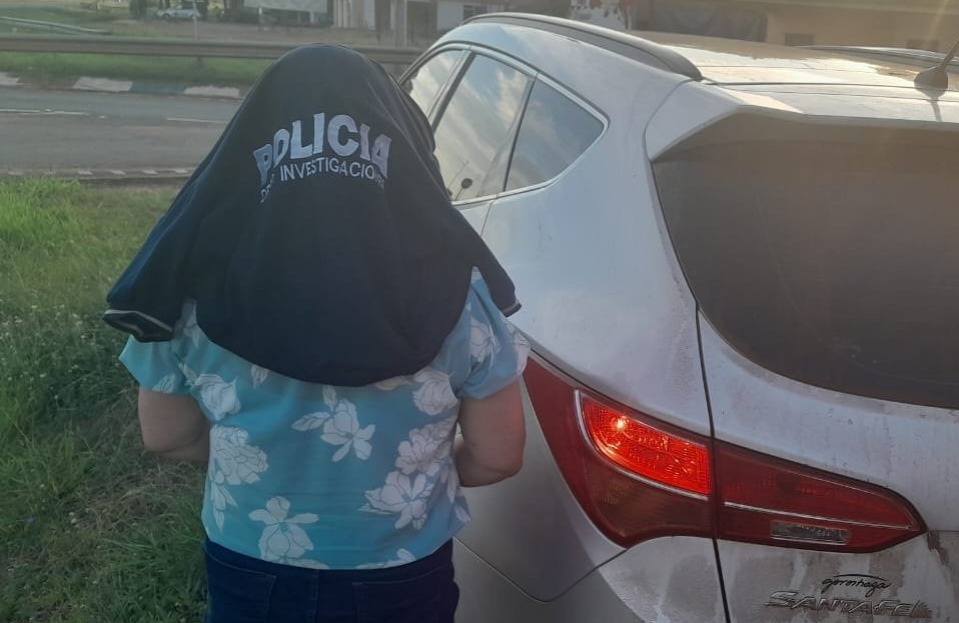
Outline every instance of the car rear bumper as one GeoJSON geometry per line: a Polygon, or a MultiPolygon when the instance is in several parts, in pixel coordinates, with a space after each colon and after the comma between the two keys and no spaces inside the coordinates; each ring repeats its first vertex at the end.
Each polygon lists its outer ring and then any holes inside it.
{"type": "Polygon", "coordinates": [[[726,623],[713,542],[708,539],[685,537],[668,537],[646,542],[630,549],[591,572],[567,591],[551,601],[536,600],[458,541],[454,542],[454,563],[461,594],[457,623],[495,622],[500,623],[663,623],[726,623]]]}

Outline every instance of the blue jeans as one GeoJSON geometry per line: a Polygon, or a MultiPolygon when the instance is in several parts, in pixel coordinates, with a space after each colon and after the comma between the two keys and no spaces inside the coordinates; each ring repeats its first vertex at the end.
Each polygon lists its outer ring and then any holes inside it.
{"type": "Polygon", "coordinates": [[[208,599],[206,623],[452,623],[459,595],[453,576],[451,540],[430,556],[411,563],[391,568],[364,570],[317,570],[272,563],[239,554],[207,540],[204,546],[208,581],[208,599]]]}

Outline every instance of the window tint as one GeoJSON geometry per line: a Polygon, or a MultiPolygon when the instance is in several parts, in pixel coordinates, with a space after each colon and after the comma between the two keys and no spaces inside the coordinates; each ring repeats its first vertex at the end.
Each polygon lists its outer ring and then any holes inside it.
{"type": "Polygon", "coordinates": [[[748,118],[742,123],[731,120],[724,138],[737,137],[737,142],[704,143],[668,156],[653,165],[667,226],[690,286],[710,322],[740,353],[768,369],[803,382],[847,393],[915,404],[959,409],[959,247],[956,243],[956,172],[959,168],[959,151],[953,138],[911,131],[805,126],[791,128],[781,123],[748,118]]]}
{"type": "Polygon", "coordinates": [[[483,56],[475,56],[452,95],[436,128],[436,155],[451,198],[455,201],[466,200],[502,191],[505,183],[506,164],[529,80],[524,74],[502,63],[483,56]]]}
{"type": "Polygon", "coordinates": [[[458,61],[464,52],[460,50],[448,50],[440,53],[430,59],[416,70],[416,73],[409,77],[406,82],[407,89],[413,99],[427,115],[440,90],[449,78],[453,71],[458,61]]]}
{"type": "Polygon", "coordinates": [[[534,86],[521,124],[510,168],[507,190],[526,187],[551,179],[565,169],[589,147],[602,131],[602,123],[592,115],[555,89],[538,81],[534,86]]]}

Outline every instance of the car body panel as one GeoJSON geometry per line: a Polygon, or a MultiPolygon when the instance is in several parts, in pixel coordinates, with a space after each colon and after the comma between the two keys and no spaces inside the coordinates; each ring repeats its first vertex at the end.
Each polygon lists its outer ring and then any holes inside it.
{"type": "Polygon", "coordinates": [[[959,532],[931,532],[883,551],[867,555],[856,555],[777,548],[721,541],[718,545],[727,589],[731,623],[808,623],[833,623],[858,620],[928,620],[944,623],[959,620],[959,532]]]}
{"type": "Polygon", "coordinates": [[[525,594],[495,569],[457,542],[453,550],[457,581],[463,589],[456,619],[458,623],[490,622],[505,623],[581,623],[585,622],[620,623],[721,623],[726,620],[712,543],[708,540],[685,537],[669,537],[650,541],[632,548],[591,573],[562,595],[551,601],[538,601],[525,594]],[[648,565],[648,560],[656,560],[662,564],[648,565]]]}
{"type": "Polygon", "coordinates": [[[622,403],[707,435],[710,431],[696,337],[695,306],[670,247],[656,199],[646,151],[640,136],[667,93],[681,81],[663,71],[636,72],[636,63],[624,59],[619,65],[610,63],[605,76],[592,74],[576,83],[580,90],[598,94],[591,98],[618,131],[607,133],[587,151],[587,156],[547,187],[500,197],[492,206],[482,237],[509,270],[524,306],[511,320],[531,339],[540,355],[592,389],[622,403]],[[620,84],[613,98],[609,96],[608,75],[626,70],[638,73],[635,83],[620,84]],[[605,206],[601,213],[589,208],[597,205],[605,206]]]}
{"type": "Polygon", "coordinates": [[[639,32],[637,36],[667,46],[689,59],[700,71],[706,81],[722,84],[739,83],[772,83],[864,85],[915,88],[914,78],[923,68],[889,59],[868,59],[851,55],[824,52],[802,47],[792,47],[745,41],[665,33],[639,32]]]}
{"type": "Polygon", "coordinates": [[[472,519],[457,537],[461,543],[494,567],[519,590],[535,600],[548,601],[557,598],[599,566],[621,554],[624,550],[601,534],[575,500],[552,457],[528,396],[524,390],[523,395],[527,435],[522,470],[514,477],[496,486],[466,489],[466,494],[472,519]]]}
{"type": "Polygon", "coordinates": [[[459,211],[475,230],[481,235],[493,201],[488,199],[481,199],[481,200],[458,206],[459,211]]]}
{"type": "Polygon", "coordinates": [[[915,507],[931,530],[959,530],[959,474],[955,452],[959,445],[959,411],[909,405],[850,395],[797,382],[764,369],[745,359],[723,340],[706,320],[701,319],[704,363],[709,385],[716,437],[735,444],[889,488],[907,498],[915,507]]]}
{"type": "Polygon", "coordinates": [[[646,141],[650,159],[654,160],[679,143],[717,121],[738,114],[756,114],[807,123],[862,124],[890,127],[930,128],[942,131],[959,132],[959,95],[951,94],[945,99],[932,98],[914,89],[895,89],[871,87],[811,87],[803,85],[756,85],[745,87],[724,87],[688,82],[675,89],[650,123],[646,133],[646,141]]]}

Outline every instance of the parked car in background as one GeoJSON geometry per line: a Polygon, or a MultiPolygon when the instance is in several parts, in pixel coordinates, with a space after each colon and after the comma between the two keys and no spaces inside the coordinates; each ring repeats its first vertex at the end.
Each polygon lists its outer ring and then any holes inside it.
{"type": "Polygon", "coordinates": [[[458,620],[464,623],[774,623],[920,620],[949,621],[959,618],[959,221],[955,177],[959,168],[959,92],[915,88],[917,67],[829,52],[667,34],[634,35],[549,17],[503,14],[480,16],[444,36],[406,73],[405,83],[434,126],[437,159],[455,204],[512,274],[524,308],[512,319],[533,345],[534,355],[524,377],[528,440],[522,473],[503,484],[468,492],[473,520],[456,540],[456,572],[462,592],[458,620]]]}
{"type": "Polygon", "coordinates": [[[166,21],[174,21],[200,19],[201,17],[199,11],[192,8],[182,7],[171,7],[169,8],[159,9],[156,13],[157,17],[166,21]]]}
{"type": "MultiPolygon", "coordinates": [[[[215,2],[211,4],[206,0],[180,0],[179,7],[173,6],[163,6],[156,12],[156,16],[167,21],[190,20],[197,19],[206,20],[211,13],[215,19],[221,19],[223,14],[223,7],[221,3],[215,2]]],[[[168,0],[163,4],[172,5],[168,0]]]]}

